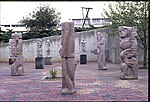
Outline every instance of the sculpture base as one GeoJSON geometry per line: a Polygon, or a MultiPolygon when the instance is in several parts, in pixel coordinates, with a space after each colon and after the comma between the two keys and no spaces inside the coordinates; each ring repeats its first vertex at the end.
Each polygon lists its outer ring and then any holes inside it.
{"type": "Polygon", "coordinates": [[[102,68],[104,69],[97,69],[100,70],[107,70],[107,68],[102,68]]]}
{"type": "Polygon", "coordinates": [[[35,69],[44,69],[43,64],[43,57],[39,57],[35,58],[35,69]]]}
{"type": "Polygon", "coordinates": [[[22,76],[24,74],[22,73],[18,73],[16,74],[15,72],[15,74],[11,72],[11,75],[14,76],[22,76]]]}
{"type": "Polygon", "coordinates": [[[85,54],[81,54],[80,57],[80,64],[87,64],[87,55],[85,54]]]}
{"type": "Polygon", "coordinates": [[[24,70],[23,65],[15,69],[13,68],[15,67],[11,67],[11,75],[14,76],[22,76],[24,74],[24,70]]]}
{"type": "Polygon", "coordinates": [[[138,80],[138,77],[128,77],[126,78],[119,78],[122,80],[138,80]]]}
{"type": "Polygon", "coordinates": [[[98,70],[107,70],[107,67],[102,67],[104,68],[98,68],[98,70]]]}
{"type": "Polygon", "coordinates": [[[76,93],[76,91],[74,90],[69,90],[66,88],[65,87],[62,91],[62,95],[70,95],[76,93]]]}
{"type": "Polygon", "coordinates": [[[52,60],[51,62],[52,57],[45,57],[45,65],[52,65],[52,60]]]}
{"type": "Polygon", "coordinates": [[[9,60],[9,65],[12,65],[14,62],[10,57],[9,60]]]}

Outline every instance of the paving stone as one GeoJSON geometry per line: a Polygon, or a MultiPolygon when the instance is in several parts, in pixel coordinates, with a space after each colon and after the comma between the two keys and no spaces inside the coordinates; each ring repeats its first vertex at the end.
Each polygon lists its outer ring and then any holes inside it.
{"type": "Polygon", "coordinates": [[[59,63],[55,63],[52,65],[48,65],[44,66],[44,69],[34,69],[33,63],[26,64],[25,68],[25,72],[23,76],[14,76],[16,77],[11,76],[9,72],[8,65],[5,63],[0,63],[0,67],[2,71],[3,68],[5,70],[0,72],[0,101],[77,101],[129,101],[144,101],[142,102],[148,101],[148,95],[144,93],[146,93],[149,87],[145,84],[147,80],[147,73],[146,76],[144,72],[148,70],[141,71],[144,69],[140,69],[141,74],[140,72],[141,80],[139,77],[138,81],[127,81],[125,82],[127,86],[116,86],[117,82],[121,80],[120,79],[116,77],[119,77],[119,72],[118,75],[116,74],[115,78],[110,79],[112,74],[109,74],[113,71],[116,71],[118,67],[120,65],[114,65],[117,66],[116,68],[112,65],[111,65],[113,69],[108,69],[105,73],[100,71],[96,69],[97,65],[96,63],[90,63],[86,65],[85,64],[83,68],[80,64],[78,67],[75,80],[76,93],[72,95],[62,95],[61,92],[62,88],[61,87],[62,84],[61,81],[45,81],[41,79],[45,76],[48,76],[48,74],[43,74],[45,73],[53,67],[57,67],[60,72],[61,68],[59,63]],[[93,71],[89,76],[89,71],[93,70],[91,71],[93,71]],[[143,85],[143,88],[142,88],[138,85],[143,85]],[[100,79],[99,78],[99,77],[104,77],[100,79]],[[140,82],[142,81],[143,83],[140,82]]]}

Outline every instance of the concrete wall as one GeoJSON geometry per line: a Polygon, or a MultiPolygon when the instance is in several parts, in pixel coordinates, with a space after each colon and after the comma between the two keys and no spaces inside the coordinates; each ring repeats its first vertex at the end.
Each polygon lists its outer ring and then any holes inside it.
{"type": "Polygon", "coordinates": [[[9,54],[9,48],[8,43],[3,43],[5,44],[0,44],[0,63],[1,61],[4,62],[8,62],[9,54]]]}
{"type": "MultiPolygon", "coordinates": [[[[84,39],[86,41],[86,45],[87,61],[95,61],[97,60],[97,56],[95,53],[95,52],[97,48],[97,41],[96,34],[97,32],[101,32],[105,35],[106,39],[106,51],[105,49],[106,57],[106,61],[109,61],[113,63],[120,63],[120,55],[119,57],[120,51],[119,45],[120,41],[119,38],[117,35],[113,36],[108,36],[109,32],[109,30],[107,29],[96,29],[98,30],[93,30],[81,32],[75,33],[75,56],[78,61],[80,60],[81,48],[81,41],[84,39]]],[[[61,48],[60,41],[61,35],[56,35],[58,36],[53,36],[42,38],[43,44],[43,57],[47,57],[47,51],[46,40],[49,39],[50,39],[51,44],[50,45],[50,57],[52,57],[52,60],[53,62],[60,61],[59,49],[61,48]]],[[[23,51],[24,61],[31,61],[31,62],[35,61],[36,55],[37,57],[36,49],[37,51],[36,40],[38,39],[32,39],[28,40],[24,40],[23,43],[23,51]]],[[[9,58],[9,50],[8,43],[4,43],[6,44],[0,44],[0,62],[8,62],[9,58]]],[[[142,62],[143,51],[142,50],[138,48],[138,58],[139,62],[142,62]]]]}

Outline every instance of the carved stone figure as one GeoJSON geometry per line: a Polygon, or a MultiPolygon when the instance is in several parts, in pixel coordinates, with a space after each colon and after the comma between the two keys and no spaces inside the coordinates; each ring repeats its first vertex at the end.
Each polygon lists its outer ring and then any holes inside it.
{"type": "Polygon", "coordinates": [[[47,48],[46,46],[47,50],[46,49],[47,52],[47,57],[50,57],[50,40],[48,39],[46,40],[46,44],[47,48]]]}
{"type": "Polygon", "coordinates": [[[62,46],[59,52],[60,52],[61,59],[62,69],[62,94],[74,94],[75,92],[75,83],[74,79],[76,67],[75,56],[74,51],[75,45],[74,30],[74,23],[72,22],[65,22],[61,24],[62,28],[61,33],[62,34],[61,39],[61,44],[62,46]]]}
{"type": "Polygon", "coordinates": [[[10,46],[10,58],[13,62],[13,64],[11,66],[11,75],[14,76],[18,76],[23,74],[24,73],[23,62],[23,53],[22,49],[23,51],[22,35],[19,33],[12,33],[11,38],[9,41],[11,42],[9,42],[10,46]]]}
{"type": "Polygon", "coordinates": [[[137,68],[138,62],[136,56],[137,58],[137,39],[136,41],[137,33],[137,28],[135,27],[120,26],[118,29],[119,35],[121,41],[120,43],[120,47],[122,50],[120,54],[121,60],[122,58],[121,69],[120,67],[121,71],[121,77],[119,78],[124,79],[138,79],[138,66],[137,68]]]}
{"type": "Polygon", "coordinates": [[[42,39],[38,39],[37,42],[37,57],[42,57],[42,39]]]}
{"type": "Polygon", "coordinates": [[[42,55],[42,50],[43,52],[42,47],[42,39],[39,39],[38,37],[37,42],[37,57],[35,59],[35,68],[38,69],[43,69],[44,68],[43,63],[44,61],[42,55]]]}
{"type": "Polygon", "coordinates": [[[82,53],[85,53],[86,51],[86,44],[85,46],[86,43],[84,39],[81,41],[81,45],[82,53]]]}
{"type": "Polygon", "coordinates": [[[49,38],[47,38],[46,41],[46,52],[47,56],[45,58],[45,65],[52,65],[52,60],[51,62],[52,58],[51,56],[50,58],[50,45],[51,43],[49,38]]]}
{"type": "Polygon", "coordinates": [[[9,38],[9,57],[12,58],[13,57],[12,50],[12,36],[10,40],[9,38]]]}
{"type": "Polygon", "coordinates": [[[101,70],[107,70],[106,66],[105,55],[105,37],[102,33],[98,32],[97,35],[97,57],[98,69],[101,70]]]}

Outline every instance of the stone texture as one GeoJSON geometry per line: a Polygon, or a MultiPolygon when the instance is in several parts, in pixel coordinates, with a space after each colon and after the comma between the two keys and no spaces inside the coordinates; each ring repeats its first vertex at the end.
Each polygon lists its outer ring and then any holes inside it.
{"type": "Polygon", "coordinates": [[[23,46],[22,39],[22,35],[19,33],[12,33],[11,38],[9,41],[10,47],[9,45],[10,51],[10,58],[13,62],[13,64],[11,66],[11,74],[12,76],[16,76],[23,75],[24,71],[23,64],[23,49],[22,44],[23,46]]]}
{"type": "Polygon", "coordinates": [[[101,34],[103,33],[98,32],[97,35],[97,57],[98,69],[101,70],[106,70],[107,68],[106,67],[105,54],[105,35],[101,34]]]}
{"type": "Polygon", "coordinates": [[[138,66],[137,68],[138,62],[136,56],[137,58],[137,39],[136,41],[137,33],[137,28],[135,27],[120,26],[118,29],[119,35],[121,41],[120,44],[120,48],[122,49],[120,53],[120,56],[122,60],[121,65],[121,77],[119,78],[124,79],[138,79],[138,66]]]}
{"type": "Polygon", "coordinates": [[[76,66],[74,50],[75,46],[74,30],[74,23],[72,22],[65,22],[61,24],[62,28],[61,33],[62,34],[61,39],[61,44],[62,46],[60,50],[61,61],[62,67],[62,94],[74,94],[75,92],[75,83],[74,79],[75,75],[76,66]]]}
{"type": "Polygon", "coordinates": [[[37,57],[42,57],[42,39],[37,39],[37,57]]]}
{"type": "Polygon", "coordinates": [[[44,65],[43,64],[44,60],[43,57],[39,57],[35,58],[35,69],[44,69],[44,65]]]}
{"type": "Polygon", "coordinates": [[[46,49],[47,57],[50,57],[50,39],[46,39],[46,49]]]}
{"type": "Polygon", "coordinates": [[[81,41],[81,49],[82,53],[86,53],[86,43],[84,39],[81,41]]]}
{"type": "Polygon", "coordinates": [[[12,39],[13,38],[9,39],[9,65],[12,65],[14,63],[13,56],[13,50],[12,52],[13,45],[12,47],[13,43],[12,39]]]}
{"type": "Polygon", "coordinates": [[[52,57],[45,57],[45,65],[52,65],[52,57]]]}
{"type": "Polygon", "coordinates": [[[87,64],[87,55],[85,54],[81,54],[80,57],[80,64],[87,64]]]}
{"type": "Polygon", "coordinates": [[[37,39],[37,58],[35,58],[35,68],[38,69],[43,69],[44,67],[43,62],[44,64],[44,61],[42,55],[42,50],[43,52],[42,47],[42,39],[37,39]]]}
{"type": "Polygon", "coordinates": [[[46,45],[46,54],[47,56],[45,58],[45,65],[52,65],[52,60],[51,62],[52,58],[51,56],[50,58],[50,48],[51,42],[49,38],[47,38],[45,43],[46,45]]]}

